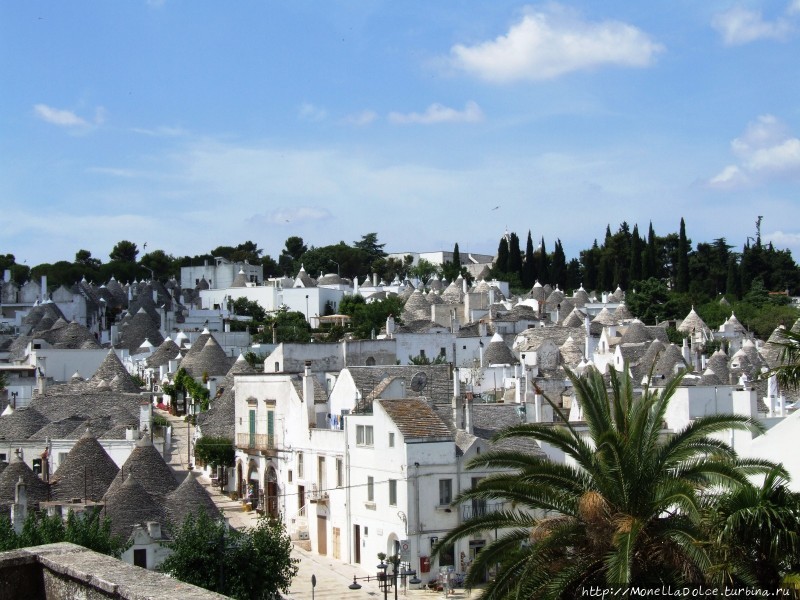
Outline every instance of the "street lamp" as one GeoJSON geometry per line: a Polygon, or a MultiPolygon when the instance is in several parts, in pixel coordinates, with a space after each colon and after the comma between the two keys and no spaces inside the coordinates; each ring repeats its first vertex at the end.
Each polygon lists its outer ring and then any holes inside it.
{"type": "Polygon", "coordinates": [[[338,262],[331,259],[329,259],[329,262],[337,265],[337,276],[340,276],[340,265],[338,262]]]}
{"type": "Polygon", "coordinates": [[[305,295],[306,305],[306,320],[309,321],[309,295],[307,294],[305,295]]]}
{"type": "Polygon", "coordinates": [[[382,558],[380,563],[376,566],[381,572],[376,576],[368,576],[359,578],[354,575],[353,581],[348,587],[352,590],[356,590],[361,589],[361,585],[356,582],[359,580],[365,580],[369,582],[372,579],[378,579],[379,585],[382,585],[384,593],[384,600],[388,600],[388,588],[390,584],[389,575],[387,571],[390,562],[393,568],[391,575],[391,584],[394,588],[394,598],[397,600],[398,596],[398,575],[405,586],[406,577],[411,577],[408,583],[415,585],[421,584],[421,580],[416,577],[417,573],[415,570],[409,570],[404,567],[400,570],[401,561],[399,555],[389,556],[386,563],[382,558]]]}

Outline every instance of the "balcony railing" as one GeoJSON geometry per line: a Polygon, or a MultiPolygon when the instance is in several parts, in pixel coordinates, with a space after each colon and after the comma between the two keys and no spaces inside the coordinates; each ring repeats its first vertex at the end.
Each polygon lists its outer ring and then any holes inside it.
{"type": "Polygon", "coordinates": [[[466,504],[462,506],[462,519],[467,520],[476,517],[481,517],[502,510],[505,503],[501,502],[488,503],[482,502],[474,502],[470,504],[466,504]]]}
{"type": "Polygon", "coordinates": [[[236,437],[237,447],[241,449],[260,451],[272,451],[276,450],[275,439],[275,434],[262,434],[238,433],[236,437]]]}

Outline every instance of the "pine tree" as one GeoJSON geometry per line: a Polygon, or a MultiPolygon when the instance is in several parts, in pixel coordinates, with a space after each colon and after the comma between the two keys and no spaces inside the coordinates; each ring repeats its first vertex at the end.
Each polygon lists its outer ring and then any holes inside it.
{"type": "Polygon", "coordinates": [[[680,225],[679,238],[677,252],[677,266],[676,283],[675,288],[678,293],[686,293],[689,289],[689,244],[686,235],[684,218],[681,218],[680,225]]]}

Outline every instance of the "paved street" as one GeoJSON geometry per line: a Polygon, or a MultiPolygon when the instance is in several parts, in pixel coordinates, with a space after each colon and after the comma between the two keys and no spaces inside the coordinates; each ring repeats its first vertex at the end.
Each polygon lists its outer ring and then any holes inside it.
{"type": "MultiPolygon", "coordinates": [[[[378,569],[365,570],[361,566],[353,565],[328,557],[315,554],[295,546],[292,555],[299,560],[298,573],[293,582],[288,597],[293,600],[335,600],[379,600],[384,596],[376,581],[358,581],[363,587],[359,590],[351,590],[347,587],[352,583],[354,575],[358,577],[374,576],[378,569]],[[312,590],[312,575],[316,576],[316,587],[312,590]]],[[[188,471],[187,443],[189,431],[183,417],[174,417],[162,411],[156,411],[169,420],[173,427],[172,442],[171,447],[167,449],[165,458],[181,482],[185,477],[188,471]]],[[[241,528],[254,526],[258,517],[255,511],[243,512],[241,502],[232,500],[220,492],[218,488],[212,486],[209,478],[197,470],[199,482],[205,487],[232,527],[241,528]]],[[[411,589],[404,591],[401,587],[398,591],[398,598],[406,597],[415,597],[419,600],[446,600],[441,592],[436,593],[423,589],[411,589]]],[[[447,597],[456,600],[468,596],[460,589],[447,597]]],[[[389,590],[388,596],[390,600],[394,598],[394,590],[389,590]]]]}

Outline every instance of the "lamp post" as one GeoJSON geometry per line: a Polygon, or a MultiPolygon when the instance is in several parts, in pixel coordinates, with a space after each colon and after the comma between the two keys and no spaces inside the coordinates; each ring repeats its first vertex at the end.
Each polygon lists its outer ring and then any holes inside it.
{"type": "Polygon", "coordinates": [[[12,402],[12,409],[16,409],[17,398],[19,393],[20,392],[13,391],[15,392],[11,392],[12,402]]]}
{"type": "Polygon", "coordinates": [[[309,295],[307,294],[305,295],[306,305],[306,317],[307,323],[309,320],[309,295]]]}
{"type": "Polygon", "coordinates": [[[340,276],[340,265],[338,262],[331,259],[329,259],[329,262],[337,265],[337,276],[340,276]]]}
{"type": "Polygon", "coordinates": [[[404,567],[400,569],[401,560],[399,555],[393,555],[387,558],[386,563],[382,558],[380,564],[376,565],[380,571],[377,576],[368,576],[359,578],[354,575],[353,581],[348,587],[352,590],[356,590],[361,589],[361,585],[356,582],[359,580],[365,580],[369,582],[372,579],[377,579],[380,585],[382,584],[384,595],[384,600],[388,600],[388,589],[390,582],[388,570],[389,563],[391,563],[393,570],[391,574],[391,583],[394,588],[394,598],[397,600],[398,596],[398,578],[399,576],[405,586],[406,577],[411,577],[409,583],[413,585],[417,585],[422,582],[416,576],[417,574],[415,570],[409,570],[404,567]]]}

